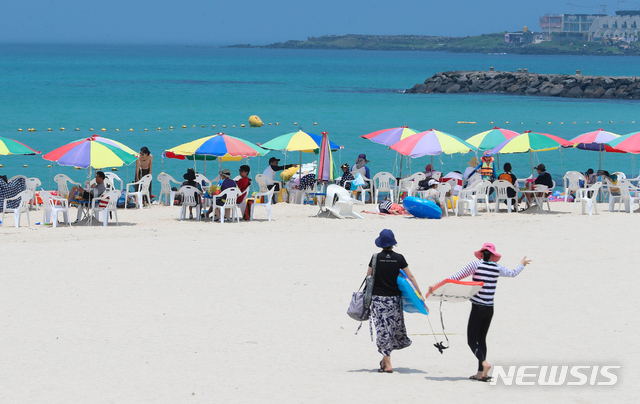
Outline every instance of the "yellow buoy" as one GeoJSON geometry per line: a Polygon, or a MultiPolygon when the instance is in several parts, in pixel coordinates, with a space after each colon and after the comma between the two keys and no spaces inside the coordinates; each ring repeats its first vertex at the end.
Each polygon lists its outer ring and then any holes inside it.
{"type": "Polygon", "coordinates": [[[130,127],[129,131],[133,131],[132,127],[131,129],[130,127]]]}
{"type": "Polygon", "coordinates": [[[52,131],[52,129],[50,128],[48,128],[47,131],[52,131]]]}
{"type": "Polygon", "coordinates": [[[624,123],[624,121],[621,121],[621,123],[624,123]]]}
{"type": "Polygon", "coordinates": [[[119,170],[115,167],[114,167],[110,170],[114,171],[118,171],[119,170]]]}
{"type": "Polygon", "coordinates": [[[492,122],[491,120],[490,124],[494,124],[493,120],[492,122]]]}
{"type": "Polygon", "coordinates": [[[609,121],[610,124],[614,122],[610,121],[609,121]]]}
{"type": "Polygon", "coordinates": [[[576,122],[573,122],[573,124],[576,124],[576,122]]]}
{"type": "Polygon", "coordinates": [[[147,127],[146,129],[145,127],[144,131],[148,131],[147,127]]]}
{"type": "Polygon", "coordinates": [[[75,128],[75,131],[80,131],[80,129],[79,128],[75,128]]]}
{"type": "Polygon", "coordinates": [[[172,126],[171,125],[169,129],[172,130],[175,128],[172,126]]]}
{"type": "Polygon", "coordinates": [[[215,126],[217,125],[212,125],[213,128],[217,127],[215,126]]]}
{"type": "Polygon", "coordinates": [[[196,127],[196,125],[193,125],[193,127],[196,127]]]}
{"type": "Polygon", "coordinates": [[[272,124],[273,123],[269,123],[270,127],[272,124]]]}
{"type": "Polygon", "coordinates": [[[521,126],[523,123],[524,122],[520,122],[521,126]]]}
{"type": "Polygon", "coordinates": [[[162,129],[159,127],[156,129],[159,131],[162,129]]]}
{"type": "Polygon", "coordinates": [[[47,165],[47,168],[51,168],[52,166],[51,165],[47,165]]]}
{"type": "Polygon", "coordinates": [[[203,128],[205,128],[205,125],[200,126],[203,128]]]}
{"type": "Polygon", "coordinates": [[[298,125],[298,123],[296,122],[292,123],[295,125],[298,125]]]}
{"type": "Polygon", "coordinates": [[[19,128],[18,131],[20,131],[20,132],[24,130],[21,128],[19,128]]]}
{"type": "Polygon", "coordinates": [[[589,123],[587,120],[586,124],[590,124],[589,123]]]}
{"type": "Polygon", "coordinates": [[[548,122],[548,124],[551,124],[551,122],[548,122]]]}
{"type": "Polygon", "coordinates": [[[248,121],[251,127],[259,127],[264,126],[264,124],[260,118],[256,115],[253,115],[249,117],[248,121]]]}
{"type": "Polygon", "coordinates": [[[276,121],[275,125],[279,125],[278,121],[277,123],[276,121]]]}
{"type": "Polygon", "coordinates": [[[61,129],[60,127],[60,131],[65,131],[65,129],[63,126],[61,129]]]}
{"type": "Polygon", "coordinates": [[[28,167],[28,165],[23,165],[23,167],[28,167]]]}
{"type": "Polygon", "coordinates": [[[92,128],[90,128],[89,131],[94,131],[94,129],[92,128]]]}
{"type": "Polygon", "coordinates": [[[235,128],[235,125],[232,125],[233,128],[235,128]]]}
{"type": "Polygon", "coordinates": [[[509,124],[509,121],[504,122],[507,124],[509,124]]]}
{"type": "Polygon", "coordinates": [[[601,121],[598,121],[598,123],[601,123],[601,121]]]}
{"type": "Polygon", "coordinates": [[[241,127],[245,127],[245,124],[241,124],[241,127]]]}
{"type": "Polygon", "coordinates": [[[314,122],[314,125],[317,125],[317,122],[314,122]]]}
{"type": "Polygon", "coordinates": [[[226,125],[221,126],[224,128],[226,128],[226,125]]]}
{"type": "Polygon", "coordinates": [[[0,163],[0,168],[3,167],[2,163],[1,165],[0,163]]]}
{"type": "Polygon", "coordinates": [[[118,127],[117,129],[116,127],[115,131],[119,131],[118,127]]]}
{"type": "Polygon", "coordinates": [[[562,125],[565,123],[561,122],[559,123],[562,125]]]}
{"type": "Polygon", "coordinates": [[[182,128],[187,128],[187,126],[185,125],[183,125],[182,128]]]}

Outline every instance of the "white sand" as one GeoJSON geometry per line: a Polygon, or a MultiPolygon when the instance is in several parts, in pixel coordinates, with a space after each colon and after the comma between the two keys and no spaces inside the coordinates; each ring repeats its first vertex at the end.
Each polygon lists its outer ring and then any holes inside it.
{"type": "MultiPolygon", "coordinates": [[[[273,208],[274,221],[267,223],[265,210],[256,210],[257,221],[225,224],[177,220],[180,207],[119,211],[120,226],[26,227],[15,229],[11,217],[0,230],[2,258],[0,285],[0,403],[188,403],[469,402],[637,402],[638,358],[638,311],[635,266],[638,214],[610,213],[600,204],[600,216],[570,215],[571,204],[551,203],[561,214],[494,214],[426,220],[365,215],[365,221],[315,218],[316,207],[280,204],[273,208]],[[422,289],[465,266],[483,242],[494,242],[503,256],[502,264],[513,269],[525,254],[534,261],[516,278],[499,280],[494,318],[488,337],[488,360],[495,365],[621,365],[617,386],[549,387],[495,386],[466,379],[475,372],[476,360],[465,343],[469,304],[445,304],[444,315],[451,346],[442,356],[435,348],[426,316],[412,314],[405,315],[413,346],[393,353],[394,374],[377,374],[379,355],[366,326],[355,336],[356,323],[345,314],[352,293],[361,284],[370,255],[377,250],[372,242],[382,228],[391,228],[422,289]]],[[[441,332],[436,304],[432,304],[431,320],[437,333],[441,332]]],[[[32,222],[41,221],[41,212],[32,212],[32,222]]]]}

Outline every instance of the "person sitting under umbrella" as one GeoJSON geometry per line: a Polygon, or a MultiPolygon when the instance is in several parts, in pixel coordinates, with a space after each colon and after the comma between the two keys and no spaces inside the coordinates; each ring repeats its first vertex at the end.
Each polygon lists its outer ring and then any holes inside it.
{"type": "Polygon", "coordinates": [[[343,174],[339,181],[339,185],[344,188],[348,190],[352,189],[351,188],[351,182],[349,182],[355,179],[353,175],[350,171],[350,167],[348,163],[344,163],[341,167],[343,174]]]}
{"type": "MultiPolygon", "coordinates": [[[[535,178],[533,182],[534,186],[539,185],[546,186],[548,190],[547,192],[552,192],[554,184],[550,173],[547,172],[544,164],[540,164],[534,168],[538,171],[538,177],[535,178]]],[[[526,197],[528,206],[531,206],[531,202],[532,194],[524,194],[519,198],[518,202],[521,202],[526,195],[526,197]]],[[[542,193],[539,192],[537,196],[541,196],[542,193]]]]}
{"type": "MultiPolygon", "coordinates": [[[[186,180],[181,184],[180,189],[184,186],[191,186],[198,189],[198,190],[202,191],[202,189],[201,185],[197,183],[196,178],[196,174],[193,168],[188,168],[187,172],[182,177],[186,180]]],[[[189,213],[190,211],[189,218],[193,220],[193,206],[189,206],[189,213]]]]}
{"type": "Polygon", "coordinates": [[[263,174],[266,178],[266,183],[269,190],[275,187],[273,201],[274,205],[277,201],[277,194],[280,189],[279,183],[276,183],[275,180],[276,172],[284,170],[299,165],[295,164],[289,164],[280,166],[278,164],[280,160],[274,157],[269,158],[269,166],[264,170],[263,174]]]}
{"type": "Polygon", "coordinates": [[[95,178],[96,184],[88,189],[90,190],[85,190],[84,188],[77,186],[72,187],[69,193],[68,198],[68,202],[71,203],[73,199],[80,200],[90,200],[94,198],[100,197],[105,191],[106,187],[104,183],[105,175],[103,171],[97,171],[95,178]],[[76,193],[80,194],[76,197],[76,193]]]}

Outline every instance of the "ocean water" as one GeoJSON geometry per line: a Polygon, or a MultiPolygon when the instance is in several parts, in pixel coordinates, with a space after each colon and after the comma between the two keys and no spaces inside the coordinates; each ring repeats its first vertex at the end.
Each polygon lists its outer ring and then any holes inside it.
{"type": "MultiPolygon", "coordinates": [[[[134,149],[149,146],[154,156],[154,175],[164,170],[178,179],[192,163],[160,158],[164,149],[220,131],[258,143],[300,129],[314,133],[329,132],[331,140],[345,147],[334,155],[336,162],[353,164],[358,153],[367,153],[372,171],[400,171],[396,153],[359,137],[376,130],[404,125],[420,130],[437,129],[465,139],[496,126],[518,131],[531,130],[569,138],[600,127],[621,135],[640,130],[640,101],[583,100],[492,94],[444,94],[414,95],[400,92],[442,70],[489,70],[514,71],[522,67],[538,73],[574,74],[578,68],[586,75],[634,75],[640,57],[541,56],[458,54],[426,52],[399,52],[255,49],[165,46],[0,45],[0,136],[16,139],[45,153],[74,140],[97,133],[120,141],[134,149]],[[239,127],[255,114],[267,124],[261,128],[239,127]],[[458,124],[470,120],[477,124],[458,124]]],[[[51,179],[59,172],[81,181],[88,172],[50,163],[39,156],[0,156],[0,174],[38,176],[46,188],[56,188],[51,179]]],[[[558,183],[566,170],[598,169],[598,153],[571,149],[534,153],[534,163],[544,162],[558,183]]],[[[638,175],[634,156],[626,154],[603,154],[603,169],[638,175]]],[[[433,162],[439,171],[464,170],[470,155],[434,156],[433,162]]],[[[529,155],[500,155],[500,163],[511,162],[518,178],[531,173],[529,155]]],[[[403,172],[415,172],[431,161],[430,157],[404,160],[403,172]]],[[[250,159],[253,175],[262,171],[267,163],[267,157],[250,159]]],[[[298,162],[299,153],[270,152],[288,162],[298,162]]],[[[118,174],[132,182],[134,168],[121,167],[118,174]]],[[[208,162],[207,175],[212,178],[218,170],[218,162],[208,162]]],[[[235,173],[240,163],[222,163],[235,173]]],[[[314,154],[304,154],[303,162],[314,161],[314,154]]],[[[204,172],[204,163],[197,162],[197,171],[204,172]]]]}

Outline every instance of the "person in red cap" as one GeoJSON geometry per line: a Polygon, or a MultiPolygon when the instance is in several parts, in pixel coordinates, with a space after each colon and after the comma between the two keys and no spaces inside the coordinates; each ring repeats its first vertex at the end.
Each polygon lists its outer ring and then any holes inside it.
{"type": "MultiPolygon", "coordinates": [[[[496,251],[495,246],[490,243],[485,243],[482,248],[474,253],[478,260],[472,262],[458,272],[447,278],[453,280],[461,280],[472,275],[473,281],[485,283],[479,292],[471,298],[472,307],[468,323],[467,332],[468,345],[478,360],[478,370],[476,374],[472,375],[469,379],[487,382],[492,378],[488,375],[491,366],[486,359],[487,353],[486,338],[493,315],[493,300],[499,276],[516,277],[531,261],[524,257],[516,268],[512,270],[497,264],[501,257],[496,251]]],[[[428,288],[430,293],[437,284],[428,288]]]]}

